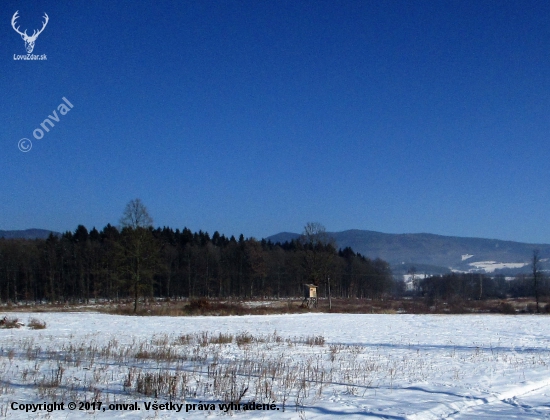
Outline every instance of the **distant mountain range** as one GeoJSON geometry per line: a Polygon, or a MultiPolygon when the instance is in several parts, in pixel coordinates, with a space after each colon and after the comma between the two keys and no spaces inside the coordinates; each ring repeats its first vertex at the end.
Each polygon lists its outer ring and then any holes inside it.
{"type": "MultiPolygon", "coordinates": [[[[413,265],[418,273],[439,274],[451,271],[480,272],[509,275],[529,271],[531,258],[535,249],[539,250],[543,264],[542,268],[546,269],[545,264],[549,269],[550,244],[532,244],[491,239],[456,237],[421,233],[417,234],[389,234],[364,230],[348,230],[341,232],[326,232],[331,237],[335,239],[338,248],[350,247],[356,252],[372,259],[380,258],[390,263],[395,274],[405,274],[413,265]]],[[[298,238],[300,234],[285,232],[265,238],[274,242],[283,242],[298,238]]]]}
{"type": "Polygon", "coordinates": [[[40,229],[28,229],[26,230],[0,230],[0,238],[13,239],[45,239],[52,233],[55,235],[60,235],[60,233],[48,230],[40,229]]]}

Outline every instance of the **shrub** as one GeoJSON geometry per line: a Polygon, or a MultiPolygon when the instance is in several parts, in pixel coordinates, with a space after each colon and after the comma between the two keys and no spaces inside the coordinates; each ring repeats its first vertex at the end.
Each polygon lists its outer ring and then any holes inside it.
{"type": "Polygon", "coordinates": [[[202,312],[209,309],[210,307],[210,303],[208,299],[206,298],[197,298],[199,299],[195,299],[191,300],[187,308],[190,312],[202,312]]]}
{"type": "Polygon", "coordinates": [[[507,302],[501,302],[500,306],[499,304],[500,313],[507,314],[516,314],[516,311],[514,307],[511,303],[507,302]]]}
{"type": "Polygon", "coordinates": [[[249,344],[253,342],[253,336],[247,332],[242,332],[236,336],[236,342],[238,346],[249,344]]]}
{"type": "Polygon", "coordinates": [[[23,324],[19,322],[18,318],[12,318],[4,317],[0,322],[0,328],[5,328],[9,329],[14,328],[20,328],[23,324]]]}
{"type": "Polygon", "coordinates": [[[39,329],[45,329],[46,327],[46,322],[40,320],[36,318],[31,318],[27,324],[30,329],[38,330],[39,329]]]}
{"type": "Polygon", "coordinates": [[[536,304],[534,303],[529,303],[528,305],[527,303],[526,311],[529,313],[536,313],[536,304]]]}
{"type": "Polygon", "coordinates": [[[320,336],[309,336],[305,338],[305,344],[312,346],[314,345],[323,346],[325,343],[325,339],[323,336],[319,335],[320,336]]]}

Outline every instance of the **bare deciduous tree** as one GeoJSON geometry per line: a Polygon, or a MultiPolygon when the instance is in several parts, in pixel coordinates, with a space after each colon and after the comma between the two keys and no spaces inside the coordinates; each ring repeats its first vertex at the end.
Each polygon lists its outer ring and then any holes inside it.
{"type": "Polygon", "coordinates": [[[134,229],[141,227],[145,228],[149,227],[153,225],[153,221],[141,199],[137,198],[130,201],[126,206],[122,216],[120,220],[122,227],[130,227],[134,229]]]}
{"type": "Polygon", "coordinates": [[[308,222],[305,226],[301,238],[302,243],[310,245],[314,247],[320,245],[325,245],[331,242],[331,239],[326,232],[326,228],[322,224],[318,222],[308,222]]]}

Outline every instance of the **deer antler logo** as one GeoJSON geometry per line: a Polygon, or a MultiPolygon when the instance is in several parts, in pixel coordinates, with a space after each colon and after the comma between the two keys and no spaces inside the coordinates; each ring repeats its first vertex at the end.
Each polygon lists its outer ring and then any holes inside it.
{"type": "Polygon", "coordinates": [[[44,13],[44,18],[45,20],[41,29],[39,30],[34,30],[32,36],[28,36],[26,32],[21,32],[18,27],[15,26],[18,18],[18,11],[16,11],[12,18],[11,23],[14,30],[21,36],[25,43],[25,47],[28,53],[32,53],[34,48],[37,37],[42,33],[46,26],[49,20],[48,14],[44,13]]]}

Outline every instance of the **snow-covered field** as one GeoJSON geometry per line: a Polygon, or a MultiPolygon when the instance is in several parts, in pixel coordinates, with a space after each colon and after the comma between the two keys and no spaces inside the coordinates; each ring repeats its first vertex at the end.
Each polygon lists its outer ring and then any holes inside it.
{"type": "Polygon", "coordinates": [[[47,322],[45,330],[0,329],[0,417],[19,419],[52,418],[120,419],[209,417],[314,419],[345,415],[354,418],[413,419],[502,419],[506,418],[537,419],[550,417],[550,321],[546,316],[454,315],[388,315],[322,314],[222,317],[132,317],[85,313],[17,313],[24,324],[31,316],[47,322]],[[260,410],[244,410],[243,404],[252,401],[262,405],[260,410]],[[63,409],[47,413],[47,403],[63,403],[63,409]],[[237,402],[240,397],[241,410],[228,410],[227,402],[237,402]],[[170,403],[162,410],[154,410],[152,404],[170,403]],[[68,402],[77,402],[76,411],[69,410],[68,402]]]}

